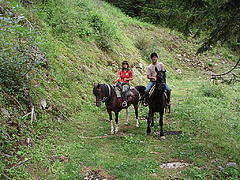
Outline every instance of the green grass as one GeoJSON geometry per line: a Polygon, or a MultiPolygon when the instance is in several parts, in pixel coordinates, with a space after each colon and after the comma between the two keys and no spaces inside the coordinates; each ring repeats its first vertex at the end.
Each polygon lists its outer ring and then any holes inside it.
{"type": "MultiPolygon", "coordinates": [[[[85,167],[90,167],[94,169],[105,169],[109,174],[118,179],[166,179],[170,178],[189,179],[238,179],[240,175],[239,172],[239,166],[226,168],[220,172],[218,166],[225,167],[227,162],[233,162],[240,163],[239,154],[239,129],[240,125],[237,117],[239,117],[239,96],[232,95],[239,90],[239,85],[232,87],[225,85],[218,85],[210,84],[211,87],[221,86],[226,96],[218,98],[212,97],[207,97],[202,93],[207,81],[203,86],[201,81],[193,79],[190,81],[175,81],[171,83],[173,90],[173,111],[171,116],[166,116],[166,122],[164,126],[164,131],[182,131],[182,135],[166,135],[166,140],[161,141],[157,139],[152,135],[146,136],[146,121],[141,121],[140,129],[135,127],[133,108],[130,113],[131,117],[130,126],[124,126],[124,112],[121,113],[120,120],[120,130],[119,134],[123,133],[127,136],[119,136],[115,135],[100,139],[82,139],[81,136],[103,136],[110,133],[110,124],[102,120],[107,118],[107,114],[104,107],[99,108],[89,105],[85,105],[81,112],[72,117],[71,121],[59,124],[51,134],[33,149],[27,149],[31,151],[25,157],[33,159],[23,167],[27,178],[32,177],[32,179],[77,179],[81,178],[81,170],[85,167]],[[160,163],[175,161],[178,160],[183,160],[192,164],[190,167],[178,170],[164,170],[160,168],[160,163]],[[51,163],[49,158],[54,155],[63,155],[71,157],[67,164],[56,161],[51,163]],[[159,154],[155,154],[151,152],[159,152],[159,154]]],[[[141,108],[141,115],[146,115],[148,110],[141,108]]]]}

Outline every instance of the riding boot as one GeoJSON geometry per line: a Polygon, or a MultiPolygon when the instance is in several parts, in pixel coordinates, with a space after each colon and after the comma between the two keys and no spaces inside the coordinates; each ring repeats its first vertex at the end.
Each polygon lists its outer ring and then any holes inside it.
{"type": "Polygon", "coordinates": [[[170,104],[171,91],[166,90],[168,91],[166,91],[167,97],[167,106],[171,105],[170,104]]]}
{"type": "Polygon", "coordinates": [[[127,94],[124,92],[122,95],[123,101],[122,103],[122,107],[126,107],[127,105],[127,94]]]}

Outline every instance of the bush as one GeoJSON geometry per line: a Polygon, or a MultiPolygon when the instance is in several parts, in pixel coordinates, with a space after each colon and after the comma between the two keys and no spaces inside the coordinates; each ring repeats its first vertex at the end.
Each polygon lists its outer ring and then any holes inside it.
{"type": "Polygon", "coordinates": [[[28,80],[27,75],[34,67],[35,62],[31,59],[28,53],[30,48],[32,48],[34,41],[32,34],[29,28],[23,26],[25,21],[25,17],[20,15],[20,16],[15,15],[13,9],[8,8],[8,10],[4,11],[4,7],[3,10],[5,13],[4,16],[0,18],[0,40],[1,38],[0,45],[0,84],[4,90],[12,93],[20,91],[28,87],[28,80]]]}
{"type": "Polygon", "coordinates": [[[78,37],[84,40],[94,40],[98,46],[104,50],[108,50],[112,48],[116,41],[120,40],[117,32],[117,28],[115,24],[111,22],[111,20],[99,13],[97,9],[93,6],[91,1],[81,1],[63,2],[59,2],[52,0],[47,5],[42,8],[47,14],[46,20],[50,26],[52,26],[54,30],[54,34],[66,40],[73,41],[78,37]]]}
{"type": "Polygon", "coordinates": [[[209,83],[207,84],[203,84],[201,88],[202,89],[200,89],[204,96],[209,97],[219,98],[223,98],[224,96],[224,94],[221,86],[219,85],[209,83]]]}

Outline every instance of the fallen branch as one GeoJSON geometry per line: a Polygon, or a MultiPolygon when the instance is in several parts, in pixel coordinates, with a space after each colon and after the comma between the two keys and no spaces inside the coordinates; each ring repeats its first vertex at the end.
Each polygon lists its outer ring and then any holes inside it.
{"type": "Polygon", "coordinates": [[[99,139],[111,137],[119,137],[128,136],[132,136],[132,134],[121,134],[117,135],[112,135],[98,136],[89,137],[83,136],[79,136],[79,138],[84,139],[99,139]]]}
{"type": "Polygon", "coordinates": [[[34,110],[34,106],[32,104],[31,113],[31,122],[32,124],[35,120],[36,122],[36,115],[34,110]]]}
{"type": "Polygon", "coordinates": [[[106,138],[110,136],[108,135],[104,135],[106,136],[99,136],[91,137],[79,136],[79,138],[84,139],[97,139],[106,138]]]}
{"type": "Polygon", "coordinates": [[[17,168],[21,166],[33,158],[29,158],[31,159],[27,159],[23,161],[21,161],[10,168],[10,169],[17,168]]]}
{"type": "MultiPolygon", "coordinates": [[[[5,174],[3,173],[2,172],[2,177],[4,177],[4,179],[11,180],[13,179],[11,178],[5,174]]],[[[0,177],[1,179],[1,175],[0,177]]]]}
{"type": "Polygon", "coordinates": [[[211,75],[212,77],[213,78],[217,76],[223,76],[228,74],[232,72],[238,65],[240,61],[240,59],[239,59],[235,66],[230,70],[226,72],[221,74],[217,74],[211,75]]]}
{"type": "Polygon", "coordinates": [[[10,155],[4,153],[0,153],[1,156],[8,157],[12,157],[14,156],[10,155]]]}
{"type": "Polygon", "coordinates": [[[23,108],[20,102],[14,97],[10,95],[5,92],[4,93],[5,95],[9,97],[9,98],[14,100],[19,106],[22,112],[25,113],[27,112],[23,109],[23,108]]]}

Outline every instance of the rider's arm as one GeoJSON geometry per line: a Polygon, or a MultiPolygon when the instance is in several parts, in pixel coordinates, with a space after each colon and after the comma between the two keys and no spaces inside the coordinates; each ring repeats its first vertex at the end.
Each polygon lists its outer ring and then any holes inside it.
{"type": "Polygon", "coordinates": [[[156,81],[156,77],[148,75],[147,76],[147,77],[149,80],[156,81]]]}
{"type": "Polygon", "coordinates": [[[120,82],[121,76],[121,71],[119,71],[118,74],[118,79],[114,80],[114,83],[118,82],[119,80],[120,82]]]}

